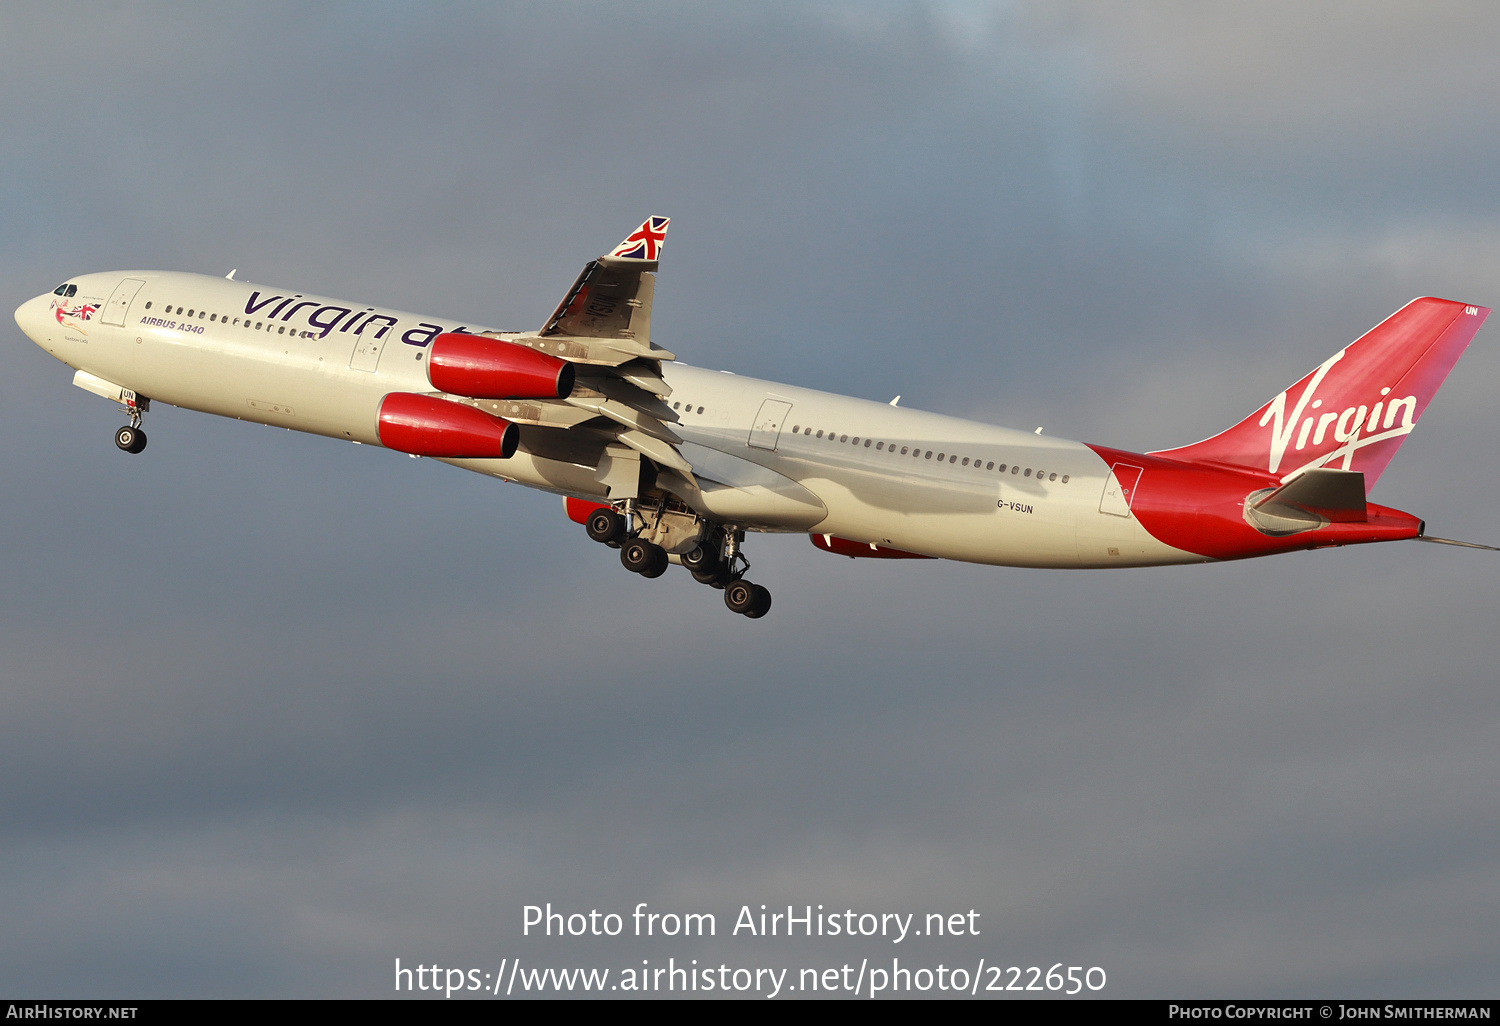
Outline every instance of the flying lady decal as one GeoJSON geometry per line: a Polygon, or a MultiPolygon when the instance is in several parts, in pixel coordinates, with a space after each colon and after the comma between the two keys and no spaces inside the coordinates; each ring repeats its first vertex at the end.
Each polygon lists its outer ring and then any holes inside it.
{"type": "Polygon", "coordinates": [[[64,300],[53,300],[52,305],[54,315],[58,323],[64,327],[77,331],[83,334],[87,334],[87,329],[83,327],[83,322],[91,320],[100,307],[85,302],[69,308],[64,300]]]}

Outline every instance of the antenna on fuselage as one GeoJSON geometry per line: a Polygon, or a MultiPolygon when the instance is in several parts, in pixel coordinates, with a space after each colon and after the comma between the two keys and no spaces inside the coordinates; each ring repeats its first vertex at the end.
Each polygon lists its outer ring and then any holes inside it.
{"type": "Polygon", "coordinates": [[[233,280],[234,276],[237,272],[237,268],[230,271],[225,277],[229,280],[233,280]]]}
{"type": "Polygon", "coordinates": [[[902,396],[898,395],[890,401],[889,405],[893,407],[898,406],[899,401],[902,396]]]}

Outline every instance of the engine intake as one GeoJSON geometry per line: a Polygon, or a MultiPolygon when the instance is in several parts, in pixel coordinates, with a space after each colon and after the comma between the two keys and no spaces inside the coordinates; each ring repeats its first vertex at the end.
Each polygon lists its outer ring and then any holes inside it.
{"type": "Polygon", "coordinates": [[[428,359],[428,378],[435,388],[447,393],[482,399],[548,399],[565,398],[571,393],[574,382],[573,364],[553,356],[502,340],[463,333],[444,333],[437,336],[430,348],[428,359]]]}

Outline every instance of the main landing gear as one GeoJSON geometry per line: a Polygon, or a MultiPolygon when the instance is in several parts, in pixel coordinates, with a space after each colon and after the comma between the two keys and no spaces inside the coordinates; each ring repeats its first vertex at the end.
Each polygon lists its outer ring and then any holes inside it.
{"type": "Polygon", "coordinates": [[[710,529],[696,546],[674,558],[662,547],[632,531],[636,513],[627,507],[625,513],[606,508],[596,509],[585,522],[586,531],[593,540],[620,550],[621,563],[628,570],[647,578],[662,577],[671,562],[676,561],[690,572],[696,581],[724,591],[725,604],[731,611],[753,619],[764,617],[771,607],[771,595],[767,588],[742,579],[750,565],[738,548],[744,536],[742,531],[710,529]]]}
{"type": "Polygon", "coordinates": [[[150,403],[148,399],[128,390],[122,390],[120,401],[123,412],[127,414],[130,420],[129,424],[118,429],[115,433],[114,440],[120,450],[133,454],[137,454],[143,451],[147,444],[147,437],[141,426],[144,412],[149,410],[150,403]]]}

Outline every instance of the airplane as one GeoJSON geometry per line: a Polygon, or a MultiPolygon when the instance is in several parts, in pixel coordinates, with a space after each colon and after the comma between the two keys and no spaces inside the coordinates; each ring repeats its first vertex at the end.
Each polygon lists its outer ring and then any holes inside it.
{"type": "Polygon", "coordinates": [[[237,280],[177,272],[121,271],[85,274],[21,305],[14,317],[29,339],[75,371],[74,384],[119,404],[128,421],[114,436],[120,450],[138,454],[147,446],[142,417],[157,403],[378,446],[562,495],[566,513],[634,573],[655,579],[674,563],[723,593],[728,609],[754,619],[770,610],[770,591],[747,580],[746,533],[806,533],[816,548],[848,557],[945,559],[1018,567],[1099,568],[1201,563],[1325,547],[1412,539],[1493,548],[1427,536],[1423,521],[1366,497],[1490,312],[1487,308],[1429,297],[1416,298],[1229,429],[1192,445],[1142,454],[1009,429],[872,401],[688,366],[651,339],[652,299],[669,218],[652,216],[607,254],[589,262],[539,331],[504,331],[237,280]]]}

